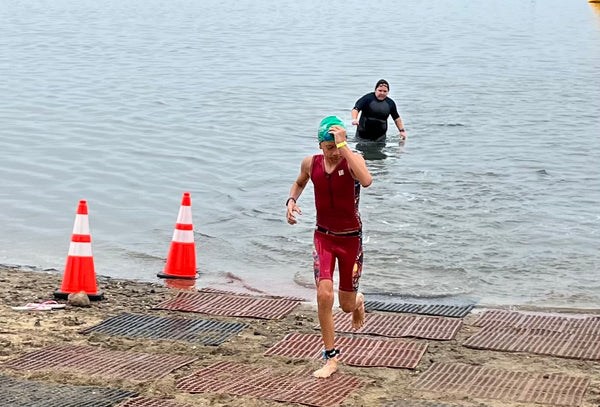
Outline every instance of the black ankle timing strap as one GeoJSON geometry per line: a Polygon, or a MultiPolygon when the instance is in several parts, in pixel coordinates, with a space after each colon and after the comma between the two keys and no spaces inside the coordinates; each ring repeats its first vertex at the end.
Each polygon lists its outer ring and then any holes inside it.
{"type": "Polygon", "coordinates": [[[323,350],[323,357],[325,360],[336,357],[338,355],[342,352],[341,351],[334,348],[335,349],[327,350],[323,350]]]}

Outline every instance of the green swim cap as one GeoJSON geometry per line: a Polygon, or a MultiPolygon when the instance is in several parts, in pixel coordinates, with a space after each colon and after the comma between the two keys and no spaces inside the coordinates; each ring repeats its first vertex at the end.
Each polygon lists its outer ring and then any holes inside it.
{"type": "Polygon", "coordinates": [[[335,116],[328,116],[322,120],[319,126],[318,133],[318,139],[319,143],[326,141],[334,141],[334,136],[328,132],[331,126],[335,125],[339,125],[345,129],[346,128],[343,122],[339,117],[335,116]]]}

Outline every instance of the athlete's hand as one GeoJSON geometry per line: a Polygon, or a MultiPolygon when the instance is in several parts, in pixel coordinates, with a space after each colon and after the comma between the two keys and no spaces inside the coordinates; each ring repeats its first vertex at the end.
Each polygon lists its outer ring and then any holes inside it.
{"type": "Polygon", "coordinates": [[[342,127],[338,125],[334,125],[329,128],[329,133],[331,133],[334,137],[335,143],[338,144],[342,142],[346,141],[346,130],[342,127]]]}
{"type": "Polygon", "coordinates": [[[301,216],[302,212],[298,205],[292,200],[291,199],[288,203],[287,210],[287,222],[291,225],[297,224],[297,220],[294,214],[294,212],[298,213],[301,216]]]}
{"type": "Polygon", "coordinates": [[[352,125],[356,125],[355,126],[359,124],[359,122],[358,118],[352,120],[352,125]]]}

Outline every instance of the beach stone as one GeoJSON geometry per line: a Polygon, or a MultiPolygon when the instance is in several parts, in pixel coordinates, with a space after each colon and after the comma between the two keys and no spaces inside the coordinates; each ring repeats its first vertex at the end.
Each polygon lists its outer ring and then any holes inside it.
{"type": "Polygon", "coordinates": [[[89,307],[90,305],[90,301],[85,291],[81,291],[77,293],[72,293],[68,295],[68,304],[73,306],[82,307],[89,307]]]}

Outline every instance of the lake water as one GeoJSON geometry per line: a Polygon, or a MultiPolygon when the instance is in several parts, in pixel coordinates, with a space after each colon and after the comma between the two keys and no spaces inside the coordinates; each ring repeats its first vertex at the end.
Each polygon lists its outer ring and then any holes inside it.
{"type": "Polygon", "coordinates": [[[375,183],[362,193],[361,210],[364,222],[365,264],[361,287],[374,299],[387,294],[401,299],[588,308],[600,308],[600,80],[600,7],[583,0],[530,0],[426,2],[418,1],[216,1],[212,0],[0,1],[0,263],[39,270],[63,271],[78,201],[88,200],[96,274],[153,281],[165,263],[183,191],[191,192],[199,273],[196,286],[253,287],[265,292],[313,297],[311,248],[315,214],[310,186],[299,201],[304,213],[296,227],[286,224],[284,204],[303,157],[317,152],[316,131],[320,118],[334,113],[350,123],[350,111],[357,98],[372,90],[377,79],[387,78],[409,136],[404,146],[391,131],[386,148],[363,151],[375,183]]]}

